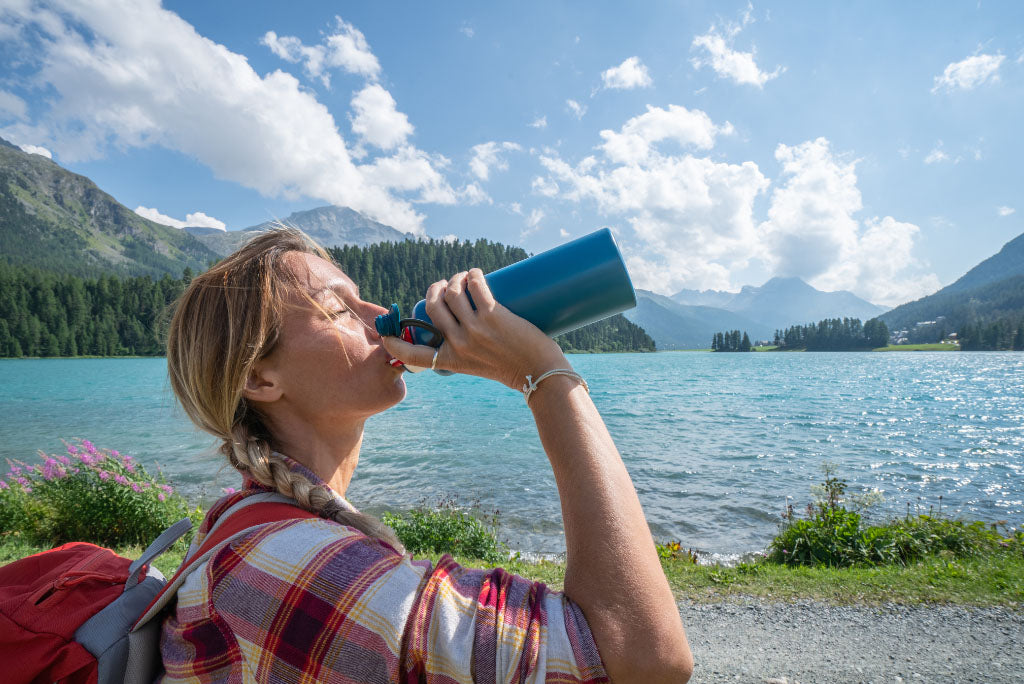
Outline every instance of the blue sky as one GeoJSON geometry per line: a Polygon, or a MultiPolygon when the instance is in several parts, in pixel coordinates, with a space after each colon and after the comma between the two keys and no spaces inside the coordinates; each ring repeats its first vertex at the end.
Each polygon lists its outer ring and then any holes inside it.
{"type": "Polygon", "coordinates": [[[539,2],[506,3],[205,2],[0,0],[0,136],[88,176],[124,204],[160,221],[241,228],[326,203],[345,204],[403,230],[429,236],[485,237],[539,251],[607,224],[616,232],[636,285],[669,294],[682,288],[736,289],[777,275],[798,275],[823,290],[848,289],[876,303],[895,305],[947,285],[1024,230],[1021,127],[1024,98],[1024,3],[951,3],[539,2]]]}

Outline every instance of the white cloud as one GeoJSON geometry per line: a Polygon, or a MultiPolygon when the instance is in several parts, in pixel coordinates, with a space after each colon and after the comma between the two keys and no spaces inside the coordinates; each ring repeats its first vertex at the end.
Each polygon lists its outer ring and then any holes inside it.
{"type": "Polygon", "coordinates": [[[753,213],[754,201],[770,184],[754,163],[728,164],[683,153],[666,154],[658,145],[670,142],[705,149],[713,144],[714,135],[728,126],[715,126],[703,112],[672,106],[665,110],[654,108],[627,122],[616,136],[638,137],[637,147],[609,145],[610,136],[604,135],[605,145],[598,147],[602,155],[586,157],[571,165],[549,149],[539,158],[549,175],[533,180],[533,191],[579,203],[593,203],[602,216],[622,216],[632,227],[633,239],[621,242],[635,285],[661,292],[673,292],[683,287],[731,288],[730,271],[743,267],[757,255],[758,241],[753,213]]]}
{"type": "Polygon", "coordinates": [[[537,194],[548,197],[553,197],[557,195],[559,191],[559,187],[557,183],[549,177],[538,176],[533,179],[531,186],[532,191],[537,194]]]}
{"type": "Polygon", "coordinates": [[[742,52],[734,49],[733,44],[736,37],[745,26],[753,22],[752,8],[749,4],[738,24],[726,24],[722,30],[712,25],[706,34],[695,36],[690,49],[702,49],[705,54],[701,57],[696,57],[690,61],[696,70],[704,66],[710,66],[719,77],[730,79],[739,84],[747,84],[763,88],[764,84],[777,77],[786,70],[783,66],[777,66],[773,72],[762,71],[756,64],[754,51],[742,52]]]}
{"type": "Polygon", "coordinates": [[[919,228],[887,216],[861,222],[856,216],[863,206],[856,176],[856,162],[835,157],[824,137],[793,146],[779,145],[775,156],[782,165],[781,180],[772,193],[765,220],[755,217],[755,202],[772,185],[754,162],[730,163],[696,155],[713,147],[717,135],[732,129],[727,124],[717,125],[703,112],[669,105],[665,110],[649,107],[647,112],[627,121],[615,136],[636,136],[640,140],[628,145],[607,144],[616,137],[605,134],[596,154],[569,163],[549,148],[538,158],[547,173],[532,180],[533,192],[575,203],[592,204],[601,217],[621,217],[633,230],[619,241],[636,286],[668,294],[684,287],[734,290],[745,283],[735,281],[736,274],[756,267],[780,275],[797,275],[826,290],[849,289],[882,304],[895,304],[937,289],[938,281],[911,253],[919,228]]]}
{"type": "Polygon", "coordinates": [[[6,114],[10,117],[21,120],[25,119],[27,112],[27,104],[23,99],[16,95],[7,91],[0,90],[0,114],[6,114]]]}
{"type": "Polygon", "coordinates": [[[508,206],[509,210],[513,213],[517,214],[522,215],[522,205],[518,202],[511,202],[508,206]]]}
{"type": "Polygon", "coordinates": [[[377,158],[371,163],[358,167],[370,187],[377,187],[386,191],[411,192],[420,192],[413,201],[421,203],[430,203],[448,205],[457,203],[458,196],[437,169],[448,165],[448,160],[439,156],[432,156],[412,146],[403,146],[390,156],[377,158]]]}
{"type": "Polygon", "coordinates": [[[52,155],[51,151],[44,147],[33,145],[23,144],[19,146],[21,150],[29,154],[34,154],[42,156],[52,160],[52,155]]]}
{"type": "Polygon", "coordinates": [[[925,164],[931,164],[938,163],[949,160],[949,156],[938,146],[930,151],[928,155],[923,160],[925,164]]]}
{"type": "Polygon", "coordinates": [[[536,208],[530,211],[530,213],[526,220],[527,227],[534,228],[539,226],[545,215],[545,213],[542,209],[536,208]]]}
{"type": "Polygon", "coordinates": [[[385,150],[390,150],[404,144],[414,130],[405,114],[397,111],[395,101],[389,92],[377,83],[371,83],[366,86],[352,98],[351,105],[355,115],[352,119],[352,131],[364,141],[385,150]]]}
{"type": "Polygon", "coordinates": [[[565,229],[561,227],[559,231],[560,237],[565,238],[570,237],[571,234],[565,229]]]}
{"type": "Polygon", "coordinates": [[[475,35],[475,31],[473,27],[467,24],[464,24],[460,27],[459,31],[468,38],[473,38],[475,35]]]}
{"type": "Polygon", "coordinates": [[[1000,217],[1004,217],[1009,216],[1015,213],[1016,209],[1008,206],[999,206],[997,209],[997,213],[1000,217]]]}
{"type": "Polygon", "coordinates": [[[710,149],[714,145],[716,134],[732,134],[733,128],[729,122],[717,127],[705,112],[698,110],[689,110],[679,105],[669,105],[668,110],[648,105],[646,113],[628,120],[618,132],[604,130],[599,133],[604,142],[601,146],[606,156],[613,162],[628,163],[639,162],[650,156],[653,144],[668,140],[702,149],[710,149]]]}
{"type": "MultiPolygon", "coordinates": [[[[401,230],[423,235],[423,215],[415,211],[414,202],[454,203],[459,198],[440,173],[447,161],[401,142],[411,126],[389,137],[366,126],[365,135],[379,143],[393,145],[387,156],[373,155],[358,165],[329,110],[293,76],[278,70],[260,76],[244,57],[198,34],[195,28],[154,0],[113,0],[85,5],[71,0],[54,0],[51,11],[27,3],[8,8],[0,17],[0,24],[15,32],[12,48],[26,55],[24,78],[29,86],[52,93],[34,122],[0,126],[0,137],[43,144],[69,163],[103,156],[108,149],[159,146],[182,153],[209,167],[218,178],[250,187],[267,196],[306,197],[350,207],[401,230]]],[[[339,20],[336,33],[325,40],[323,68],[339,67],[375,79],[380,67],[359,30],[339,20]]],[[[276,47],[287,53],[288,41],[276,47]]],[[[404,121],[396,110],[392,121],[404,121]]],[[[298,58],[314,65],[300,51],[298,58]]]]}
{"type": "Polygon", "coordinates": [[[292,63],[303,63],[304,70],[309,77],[321,80],[324,86],[330,87],[330,74],[324,71],[324,64],[326,53],[324,46],[306,46],[296,37],[280,37],[273,31],[267,31],[261,39],[261,44],[265,45],[278,57],[292,63]]]}
{"type": "Polygon", "coordinates": [[[459,197],[469,205],[488,204],[494,204],[492,199],[477,183],[473,182],[468,184],[458,192],[459,197]]]}
{"type": "Polygon", "coordinates": [[[583,118],[587,111],[587,107],[572,99],[567,99],[566,104],[573,116],[578,120],[583,118]]]}
{"type": "Polygon", "coordinates": [[[546,116],[540,116],[527,125],[534,128],[542,129],[547,127],[547,121],[546,116]]]}
{"type": "Polygon", "coordinates": [[[540,230],[541,226],[541,221],[545,218],[545,213],[542,209],[534,208],[526,218],[526,228],[521,231],[520,236],[520,240],[540,230]]]}
{"type": "Polygon", "coordinates": [[[492,141],[476,145],[471,148],[473,156],[470,162],[470,168],[474,175],[484,181],[488,180],[492,168],[503,171],[508,169],[508,163],[502,153],[509,151],[521,151],[522,147],[518,144],[513,142],[507,142],[500,143],[492,141]]]}
{"type": "Polygon", "coordinates": [[[330,76],[325,70],[329,68],[340,68],[349,73],[363,76],[375,80],[379,77],[381,69],[378,60],[372,52],[363,34],[351,24],[346,22],[340,17],[335,17],[336,32],[327,36],[321,44],[312,46],[305,46],[299,38],[291,36],[279,36],[273,31],[269,31],[261,38],[261,43],[269,48],[275,55],[292,63],[302,63],[304,70],[310,78],[319,79],[326,86],[330,86],[330,76]]]}
{"type": "Polygon", "coordinates": [[[995,55],[979,54],[967,58],[959,62],[950,63],[945,69],[942,75],[935,77],[931,92],[936,93],[941,91],[950,92],[954,90],[970,90],[988,81],[995,82],[999,81],[998,69],[1005,59],[1005,55],[995,55]]]}
{"type": "Polygon", "coordinates": [[[924,266],[912,255],[913,241],[920,229],[915,225],[897,221],[890,216],[869,219],[862,225],[853,215],[862,208],[861,194],[857,186],[856,162],[836,158],[827,139],[819,138],[796,146],[779,145],[774,156],[783,165],[782,174],[787,182],[776,187],[772,195],[767,219],[760,227],[770,264],[777,275],[801,277],[816,287],[828,291],[847,289],[879,304],[894,305],[926,294],[938,288],[939,282],[934,274],[924,272],[924,266]]]}
{"type": "Polygon", "coordinates": [[[630,89],[650,87],[653,83],[647,68],[636,55],[623,61],[619,66],[610,68],[601,73],[604,89],[630,89]]]}
{"type": "Polygon", "coordinates": [[[221,221],[202,212],[188,213],[185,220],[175,219],[160,212],[155,208],[150,208],[143,206],[139,206],[133,211],[139,215],[154,222],[180,229],[186,227],[204,227],[217,229],[222,231],[226,230],[226,224],[221,221]]]}

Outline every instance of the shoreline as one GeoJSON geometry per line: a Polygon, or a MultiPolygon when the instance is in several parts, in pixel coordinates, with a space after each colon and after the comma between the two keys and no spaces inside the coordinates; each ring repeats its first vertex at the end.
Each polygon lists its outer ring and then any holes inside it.
{"type": "MultiPolygon", "coordinates": [[[[754,601],[786,605],[808,601],[830,606],[878,607],[886,605],[996,607],[1024,614],[1024,556],[949,558],[939,556],[928,558],[908,566],[890,565],[838,568],[803,566],[793,567],[764,562],[738,564],[731,566],[696,564],[684,558],[662,559],[662,566],[677,601],[700,605],[729,605],[754,601]]],[[[468,568],[501,568],[531,580],[543,582],[554,590],[562,590],[565,572],[565,560],[531,559],[513,554],[506,560],[492,563],[454,554],[455,561],[468,568]]],[[[9,534],[0,536],[0,566],[50,548],[25,542],[9,534]]],[[[172,575],[182,560],[185,550],[183,546],[173,548],[153,563],[167,577],[172,575]]],[[[114,547],[117,553],[131,559],[142,552],[141,546],[114,547]]],[[[413,553],[436,563],[443,553],[413,553]]]]}

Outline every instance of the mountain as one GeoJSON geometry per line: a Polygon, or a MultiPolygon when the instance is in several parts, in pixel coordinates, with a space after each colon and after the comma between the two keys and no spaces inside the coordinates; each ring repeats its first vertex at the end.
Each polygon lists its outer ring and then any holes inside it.
{"type": "Polygon", "coordinates": [[[847,291],[825,292],[816,289],[797,277],[782,278],[777,276],[759,287],[745,286],[727,305],[728,310],[739,313],[773,328],[782,328],[794,324],[814,322],[829,318],[858,318],[865,321],[883,313],[887,309],[866,301],[847,291]]]}
{"type": "Polygon", "coordinates": [[[680,304],[712,306],[730,311],[774,330],[796,324],[803,324],[829,318],[856,317],[864,321],[877,316],[887,310],[862,299],[847,291],[825,292],[816,289],[797,277],[775,277],[758,287],[744,286],[739,293],[711,290],[682,290],[670,298],[680,304]]]}
{"type": "Polygon", "coordinates": [[[1024,275],[1024,233],[1005,244],[999,252],[978,264],[952,284],[940,290],[936,294],[946,292],[964,292],[1014,276],[1024,275]]]}
{"type": "Polygon", "coordinates": [[[672,299],[646,290],[636,289],[637,307],[622,314],[629,320],[642,328],[654,339],[659,350],[709,348],[714,334],[721,331],[738,329],[748,332],[752,339],[771,339],[774,329],[739,314],[715,307],[680,304],[672,299]]]}
{"type": "Polygon", "coordinates": [[[339,247],[349,245],[363,246],[387,241],[398,242],[413,237],[389,226],[372,220],[349,208],[336,206],[325,206],[297,212],[280,221],[269,221],[237,231],[222,231],[208,228],[188,227],[184,229],[213,250],[224,256],[232,252],[257,233],[282,225],[298,228],[325,247],[339,247]]]}
{"type": "Polygon", "coordinates": [[[737,295],[729,291],[708,290],[700,291],[696,290],[684,289],[672,295],[671,299],[679,304],[695,306],[707,306],[723,308],[737,295]]]}
{"type": "Polygon", "coordinates": [[[89,178],[69,172],[48,158],[28,153],[0,138],[0,259],[12,264],[89,277],[105,272],[126,276],[171,274],[178,277],[186,267],[199,272],[219,256],[188,233],[142,218],[101,190],[89,178]]]}
{"type": "Polygon", "coordinates": [[[980,263],[953,283],[926,297],[901,305],[881,316],[891,330],[905,330],[913,332],[917,328],[923,328],[922,335],[934,329],[935,336],[942,330],[952,332],[967,324],[986,323],[999,318],[1024,318],[1024,233],[1005,244],[998,253],[980,263]],[[924,321],[939,321],[934,326],[917,326],[924,321]]]}

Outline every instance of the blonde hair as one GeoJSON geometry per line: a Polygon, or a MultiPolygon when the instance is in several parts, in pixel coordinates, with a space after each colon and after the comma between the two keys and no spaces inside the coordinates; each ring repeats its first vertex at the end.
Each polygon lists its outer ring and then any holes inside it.
{"type": "Polygon", "coordinates": [[[254,364],[272,352],[280,334],[283,313],[289,293],[298,292],[315,304],[293,271],[281,261],[285,253],[296,252],[314,254],[331,262],[327,252],[299,230],[281,227],[261,234],[193,280],[175,303],[167,337],[167,361],[171,387],[187,415],[198,427],[222,440],[220,451],[232,466],[256,482],[292,498],[302,507],[323,517],[352,527],[405,551],[392,530],[374,517],[347,510],[328,486],[314,484],[304,475],[289,468],[287,463],[272,447],[273,438],[257,411],[243,398],[243,387],[254,364]]]}

